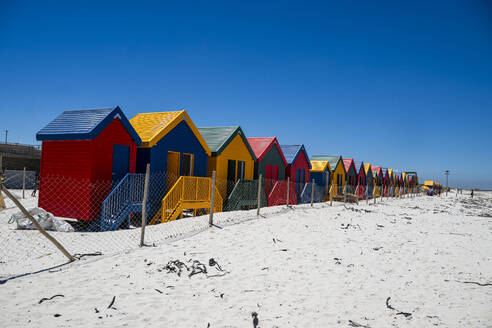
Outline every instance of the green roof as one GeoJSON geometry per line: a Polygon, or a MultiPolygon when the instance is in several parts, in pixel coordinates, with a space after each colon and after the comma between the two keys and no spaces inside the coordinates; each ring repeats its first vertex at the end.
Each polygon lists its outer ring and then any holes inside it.
{"type": "Polygon", "coordinates": [[[323,155],[312,155],[310,158],[310,160],[321,161],[328,161],[332,170],[335,170],[337,164],[339,160],[341,160],[342,157],[341,156],[323,155]]]}
{"type": "Polygon", "coordinates": [[[238,134],[240,135],[249,151],[253,159],[256,160],[256,157],[240,126],[225,126],[221,127],[199,127],[198,129],[200,133],[211,150],[213,156],[218,156],[227,146],[234,138],[238,134]]]}

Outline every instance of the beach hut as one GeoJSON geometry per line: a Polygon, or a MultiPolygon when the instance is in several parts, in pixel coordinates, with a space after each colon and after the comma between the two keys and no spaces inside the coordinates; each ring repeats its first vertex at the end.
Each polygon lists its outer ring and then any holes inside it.
{"type": "Polygon", "coordinates": [[[140,113],[133,117],[130,122],[142,140],[142,144],[137,151],[137,172],[144,173],[149,162],[151,177],[149,183],[149,191],[148,198],[149,214],[152,218],[151,223],[159,221],[166,222],[181,217],[183,209],[192,209],[196,211],[198,206],[205,206],[206,200],[210,201],[210,194],[200,196],[202,202],[195,201],[195,205],[191,204],[194,200],[189,198],[197,197],[198,190],[204,190],[209,187],[211,179],[181,178],[185,177],[207,177],[207,161],[211,153],[210,149],[200,133],[185,110],[177,111],[146,113],[140,113]],[[168,196],[172,189],[174,197],[168,196]],[[179,184],[180,188],[173,188],[179,184]],[[164,216],[161,212],[166,212],[164,216]],[[162,198],[167,196],[166,200],[162,198]]]}
{"type": "Polygon", "coordinates": [[[356,167],[357,177],[357,195],[359,199],[365,199],[366,187],[366,182],[367,182],[364,164],[362,161],[354,161],[355,169],[356,167]]]}
{"type": "Polygon", "coordinates": [[[310,182],[310,174],[311,164],[309,160],[309,157],[305,148],[304,145],[279,145],[283,153],[287,163],[286,171],[285,175],[286,179],[289,178],[291,183],[295,184],[295,191],[298,198],[300,197],[302,190],[306,183],[310,182]]]}
{"type": "Polygon", "coordinates": [[[366,177],[366,195],[367,199],[372,199],[373,195],[374,185],[374,179],[371,164],[369,163],[364,163],[364,169],[366,177]]]}
{"type": "Polygon", "coordinates": [[[256,157],[247,140],[242,129],[238,126],[226,126],[224,127],[199,127],[198,130],[211,150],[211,155],[208,160],[207,171],[210,178],[213,171],[216,171],[216,186],[223,199],[227,199],[239,180],[253,180],[254,164],[256,157]]]}
{"type": "Polygon", "coordinates": [[[395,170],[394,173],[394,177],[395,195],[397,197],[399,197],[401,193],[400,186],[401,188],[401,174],[399,171],[395,170]]]}
{"type": "MultiPolygon", "coordinates": [[[[253,138],[247,138],[254,152],[257,159],[255,163],[254,178],[257,179],[261,173],[264,180],[264,190],[266,194],[269,206],[284,204],[286,203],[286,195],[287,187],[286,183],[277,183],[284,181],[287,164],[286,160],[278,141],[275,137],[255,137],[253,138]]],[[[295,201],[296,197],[294,192],[289,195],[291,200],[295,201]]]]}
{"type": "Polygon", "coordinates": [[[389,187],[389,196],[393,197],[394,195],[394,183],[395,185],[394,176],[394,170],[392,169],[388,169],[389,187]]]}
{"type": "MultiPolygon", "coordinates": [[[[330,165],[328,160],[311,160],[311,168],[310,173],[311,179],[315,185],[315,189],[319,189],[319,192],[315,191],[318,195],[321,191],[321,195],[314,201],[318,202],[329,199],[329,192],[331,184],[331,170],[330,165]]],[[[307,188],[306,192],[310,195],[311,189],[307,188]]]]}
{"type": "Polygon", "coordinates": [[[344,165],[341,156],[323,155],[315,155],[311,156],[311,160],[315,161],[316,160],[324,160],[329,162],[330,168],[332,170],[331,179],[331,186],[332,191],[329,198],[335,197],[337,198],[343,195],[343,189],[345,185],[345,174],[346,176],[344,165]]]}
{"type": "Polygon", "coordinates": [[[39,202],[38,206],[57,216],[87,221],[95,220],[100,216],[102,203],[113,187],[129,172],[135,172],[137,146],[141,144],[141,140],[118,105],[113,108],[65,111],[36,134],[36,138],[42,142],[39,195],[39,202]]]}
{"type": "Polygon", "coordinates": [[[383,182],[383,195],[384,197],[388,197],[389,195],[390,182],[389,177],[389,172],[388,174],[389,169],[387,168],[382,168],[383,182]]]}
{"type": "Polygon", "coordinates": [[[380,197],[381,195],[382,188],[383,184],[383,180],[382,167],[380,166],[371,166],[373,175],[375,190],[375,194],[373,194],[373,197],[380,197]]]}
{"type": "Polygon", "coordinates": [[[355,191],[357,183],[357,179],[358,175],[355,166],[353,158],[348,158],[350,159],[342,159],[343,163],[343,166],[345,170],[345,178],[346,190],[345,188],[346,193],[353,194],[355,193],[355,191]]]}

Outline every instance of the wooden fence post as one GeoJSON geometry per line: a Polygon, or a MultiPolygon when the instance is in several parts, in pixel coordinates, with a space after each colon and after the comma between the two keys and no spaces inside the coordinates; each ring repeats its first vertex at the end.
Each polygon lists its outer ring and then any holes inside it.
{"type": "Polygon", "coordinates": [[[355,191],[356,201],[357,206],[359,203],[359,196],[358,192],[359,186],[358,184],[355,191]]]}
{"type": "Polygon", "coordinates": [[[311,207],[313,207],[314,197],[314,184],[315,182],[314,181],[316,180],[312,179],[312,183],[311,194],[311,207]]]}
{"type": "Polygon", "coordinates": [[[261,202],[261,184],[262,176],[263,175],[259,174],[258,186],[257,199],[257,216],[261,215],[260,214],[261,202]]]}
{"type": "Polygon", "coordinates": [[[329,196],[330,194],[330,206],[332,206],[333,200],[333,188],[334,184],[333,183],[330,187],[329,196]]]}
{"type": "Polygon", "coordinates": [[[12,200],[14,203],[21,211],[31,222],[35,226],[37,230],[58,248],[68,259],[71,262],[75,261],[75,259],[57,240],[46,232],[32,216],[18,200],[0,183],[1,190],[6,194],[8,198],[12,200]]]}
{"type": "Polygon", "coordinates": [[[289,206],[289,200],[290,184],[290,177],[287,177],[287,190],[286,197],[287,197],[286,201],[286,205],[289,206]]]}
{"type": "Polygon", "coordinates": [[[147,220],[146,219],[147,214],[146,211],[147,198],[148,194],[149,175],[150,167],[150,163],[147,163],[146,170],[144,185],[142,204],[141,231],[140,246],[141,248],[144,244],[145,229],[147,220]]]}
{"type": "Polygon", "coordinates": [[[216,171],[213,171],[212,174],[211,193],[210,202],[210,209],[209,222],[209,226],[212,226],[213,224],[214,205],[216,178],[216,171]]]}
{"type": "Polygon", "coordinates": [[[26,167],[24,167],[23,170],[23,178],[22,187],[23,189],[22,194],[22,198],[25,199],[25,188],[26,172],[26,167]]]}

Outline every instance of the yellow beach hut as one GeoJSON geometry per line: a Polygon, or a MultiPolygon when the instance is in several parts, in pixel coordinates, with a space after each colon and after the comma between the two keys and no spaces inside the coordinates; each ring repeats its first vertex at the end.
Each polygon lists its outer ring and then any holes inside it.
{"type": "Polygon", "coordinates": [[[207,171],[207,175],[211,177],[213,171],[216,171],[216,186],[223,199],[227,199],[233,189],[239,180],[252,180],[254,171],[254,163],[256,159],[255,155],[240,126],[225,126],[221,127],[199,127],[198,130],[211,150],[211,155],[208,160],[207,171]]]}
{"type": "Polygon", "coordinates": [[[332,179],[331,177],[332,192],[330,195],[331,198],[343,195],[343,189],[345,185],[345,177],[346,175],[344,165],[342,160],[342,156],[319,155],[315,155],[310,157],[311,161],[328,161],[329,165],[332,170],[332,179]]]}

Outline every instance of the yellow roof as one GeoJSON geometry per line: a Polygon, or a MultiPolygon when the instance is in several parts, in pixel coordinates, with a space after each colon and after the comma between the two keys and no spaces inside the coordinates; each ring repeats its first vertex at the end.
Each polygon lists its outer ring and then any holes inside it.
{"type": "Polygon", "coordinates": [[[426,186],[432,186],[436,183],[433,181],[425,181],[424,184],[426,186]]]}
{"type": "Polygon", "coordinates": [[[393,169],[388,169],[388,174],[389,172],[390,176],[393,176],[393,169]]]}
{"type": "Polygon", "coordinates": [[[310,171],[313,172],[321,172],[325,171],[327,167],[331,172],[330,164],[329,166],[329,161],[320,161],[316,160],[314,161],[310,161],[312,167],[310,171]]]}
{"type": "Polygon", "coordinates": [[[139,136],[142,140],[142,147],[152,147],[181,122],[184,120],[188,125],[208,155],[210,156],[211,152],[207,144],[188,115],[185,110],[180,111],[163,112],[149,113],[139,113],[129,121],[139,136]]]}
{"type": "Polygon", "coordinates": [[[369,163],[364,163],[364,168],[366,176],[370,167],[371,169],[371,164],[369,163]]]}

